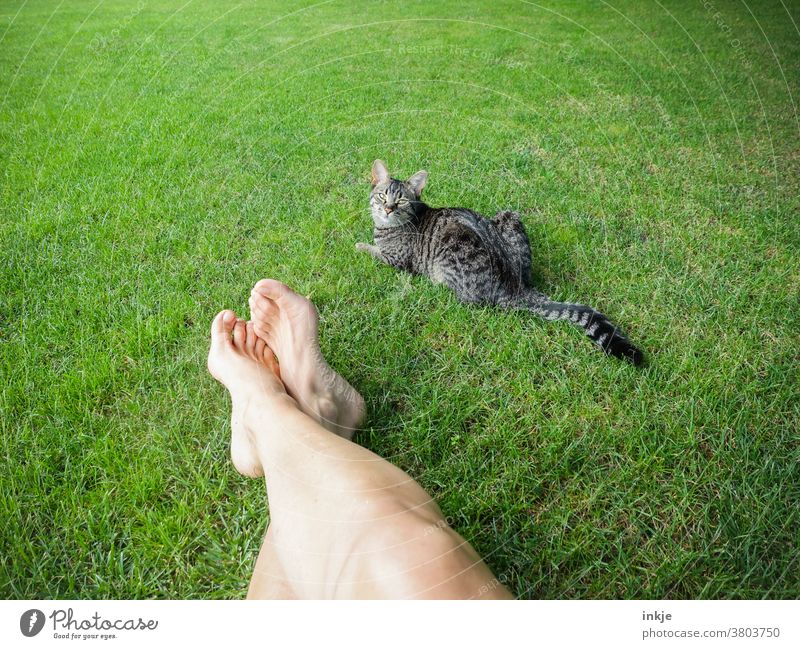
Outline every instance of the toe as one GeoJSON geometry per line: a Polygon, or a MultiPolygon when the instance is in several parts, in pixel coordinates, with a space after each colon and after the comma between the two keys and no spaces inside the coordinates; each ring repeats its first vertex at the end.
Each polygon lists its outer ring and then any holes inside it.
{"type": "Polygon", "coordinates": [[[250,306],[250,316],[255,317],[257,313],[261,313],[261,306],[259,302],[264,299],[258,293],[252,292],[247,302],[250,306]]]}
{"type": "Polygon", "coordinates": [[[246,333],[246,325],[244,320],[237,319],[233,329],[233,344],[238,351],[244,353],[245,349],[246,333]]]}
{"type": "Polygon", "coordinates": [[[260,358],[270,371],[274,373],[277,378],[281,378],[280,368],[278,360],[272,350],[269,346],[265,346],[263,350],[260,358]]]}
{"type": "Polygon", "coordinates": [[[271,336],[271,328],[262,321],[258,319],[254,319],[253,322],[255,332],[258,337],[263,339],[268,342],[271,336]]]}
{"type": "Polygon", "coordinates": [[[277,321],[280,315],[280,310],[273,300],[265,298],[259,295],[253,295],[250,299],[251,316],[255,329],[257,335],[266,339],[269,344],[271,333],[273,326],[277,321]]]}
{"type": "Polygon", "coordinates": [[[266,343],[262,337],[256,336],[255,337],[254,356],[256,361],[263,361],[264,357],[264,352],[266,347],[266,343]]]}
{"type": "Polygon", "coordinates": [[[258,314],[262,317],[266,317],[277,314],[277,304],[271,299],[265,297],[257,293],[253,293],[250,298],[249,302],[252,312],[258,314]]]}
{"type": "Polygon", "coordinates": [[[267,320],[277,318],[279,315],[279,308],[275,301],[271,299],[262,299],[262,301],[259,305],[265,319],[267,320]]]}
{"type": "Polygon", "coordinates": [[[258,360],[255,354],[255,345],[258,338],[254,330],[253,321],[246,322],[246,329],[245,350],[248,355],[255,360],[258,360]]]}
{"type": "Polygon", "coordinates": [[[234,313],[229,310],[224,310],[219,312],[212,322],[211,331],[211,335],[212,343],[216,345],[220,344],[225,345],[230,345],[233,326],[236,319],[234,313]]]}
{"type": "Polygon", "coordinates": [[[258,295],[252,295],[249,300],[251,316],[257,335],[262,336],[266,336],[270,328],[269,320],[266,311],[267,303],[270,301],[258,295]]]}
{"type": "Polygon", "coordinates": [[[253,291],[263,296],[274,300],[279,301],[284,297],[294,295],[294,292],[287,286],[281,282],[271,279],[263,279],[255,284],[253,291]]]}
{"type": "Polygon", "coordinates": [[[295,292],[284,284],[275,280],[265,279],[259,281],[254,287],[252,292],[255,307],[259,310],[259,317],[266,319],[275,319],[287,316],[291,319],[299,318],[308,320],[315,328],[318,315],[317,309],[309,299],[295,292]]]}
{"type": "Polygon", "coordinates": [[[270,348],[265,340],[261,337],[255,337],[254,357],[257,361],[262,363],[280,379],[280,371],[277,359],[271,348],[270,348]]]}

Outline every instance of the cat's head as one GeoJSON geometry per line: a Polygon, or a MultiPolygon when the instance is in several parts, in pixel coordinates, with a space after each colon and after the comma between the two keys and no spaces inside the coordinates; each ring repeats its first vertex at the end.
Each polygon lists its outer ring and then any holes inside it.
{"type": "Polygon", "coordinates": [[[393,227],[402,226],[415,216],[419,208],[423,206],[421,199],[421,193],[426,183],[428,175],[427,171],[419,171],[404,182],[390,177],[385,164],[380,160],[376,160],[372,167],[372,188],[370,196],[371,213],[375,224],[380,227],[393,227]]]}

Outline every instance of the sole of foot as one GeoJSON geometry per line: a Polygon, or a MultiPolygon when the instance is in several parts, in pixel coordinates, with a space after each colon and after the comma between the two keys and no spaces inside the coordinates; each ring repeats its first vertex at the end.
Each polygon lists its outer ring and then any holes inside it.
{"type": "Polygon", "coordinates": [[[282,380],[289,395],[295,399],[302,411],[332,432],[349,440],[363,422],[365,415],[365,405],[362,397],[345,379],[328,365],[320,350],[318,334],[319,316],[316,308],[310,300],[296,293],[284,284],[275,280],[265,279],[257,282],[251,293],[249,301],[255,332],[274,352],[280,364],[282,380]]]}

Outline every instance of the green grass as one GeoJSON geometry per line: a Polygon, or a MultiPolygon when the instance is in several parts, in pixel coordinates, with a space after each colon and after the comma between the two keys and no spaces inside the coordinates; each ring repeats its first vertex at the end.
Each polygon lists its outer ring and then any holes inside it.
{"type": "Polygon", "coordinates": [[[277,277],[312,297],[321,310],[323,352],[366,397],[370,419],[357,440],[402,467],[435,496],[446,515],[514,592],[530,598],[800,598],[800,454],[798,128],[799,7],[796,2],[601,2],[241,2],[12,2],[0,5],[0,245],[0,397],[2,436],[0,455],[0,595],[7,597],[242,597],[268,515],[261,483],[238,477],[228,460],[228,398],[204,371],[208,323],[223,306],[246,313],[248,288],[261,276],[277,277]],[[537,282],[556,299],[590,303],[620,323],[650,356],[644,371],[604,357],[576,330],[520,314],[461,306],[447,290],[398,273],[353,250],[372,233],[366,205],[370,163],[378,156],[400,175],[429,169],[428,201],[435,205],[463,205],[491,214],[502,208],[520,209],[531,236],[537,282]]]}

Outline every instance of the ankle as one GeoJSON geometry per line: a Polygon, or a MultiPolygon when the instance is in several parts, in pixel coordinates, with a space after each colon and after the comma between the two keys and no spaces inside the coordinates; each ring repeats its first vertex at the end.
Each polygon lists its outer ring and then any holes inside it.
{"type": "Polygon", "coordinates": [[[284,463],[287,449],[295,448],[297,432],[306,430],[307,424],[314,420],[303,413],[295,399],[284,393],[267,399],[261,399],[250,403],[243,415],[243,423],[253,448],[265,468],[269,465],[284,463]]]}
{"type": "Polygon", "coordinates": [[[328,391],[318,394],[315,398],[315,403],[312,405],[317,416],[318,422],[324,425],[329,424],[337,424],[339,416],[339,408],[331,393],[328,391]]]}
{"type": "Polygon", "coordinates": [[[292,410],[297,410],[297,403],[292,397],[285,393],[264,394],[259,393],[249,398],[243,411],[243,423],[250,433],[254,436],[285,416],[292,410]]]}

